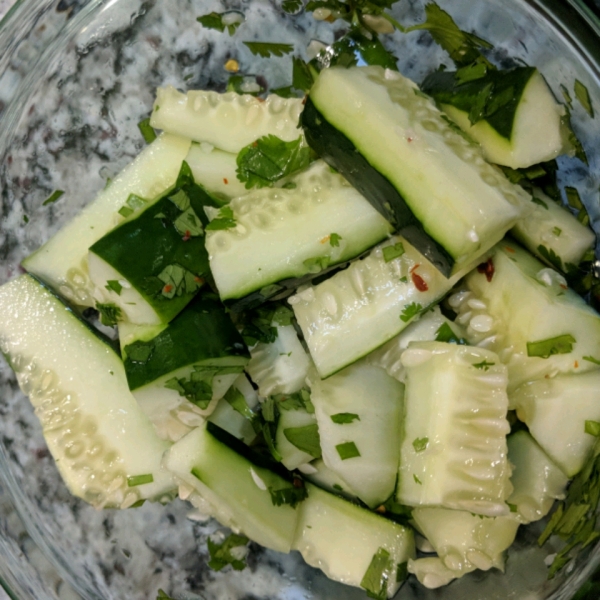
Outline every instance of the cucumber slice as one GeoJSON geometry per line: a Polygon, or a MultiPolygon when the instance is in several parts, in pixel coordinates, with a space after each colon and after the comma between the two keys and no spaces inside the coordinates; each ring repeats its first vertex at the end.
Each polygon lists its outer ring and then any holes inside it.
{"type": "Polygon", "coordinates": [[[600,360],[600,316],[578,295],[566,286],[564,278],[541,263],[516,244],[505,240],[497,246],[493,256],[485,267],[471,273],[466,279],[466,284],[472,294],[462,293],[451,298],[450,303],[458,314],[457,321],[467,326],[467,338],[472,343],[488,347],[498,353],[509,370],[509,389],[514,389],[524,382],[560,373],[579,372],[597,368],[593,360],[600,360]]]}
{"type": "Polygon", "coordinates": [[[523,523],[533,522],[543,518],[550,510],[555,500],[561,500],[565,498],[565,491],[569,480],[561,470],[546,454],[535,441],[530,434],[524,431],[520,431],[508,437],[507,443],[509,460],[513,466],[511,479],[514,489],[508,500],[509,504],[515,507],[518,518],[523,523]]]}
{"type": "Polygon", "coordinates": [[[23,268],[35,275],[76,305],[94,306],[93,288],[88,271],[88,249],[91,245],[116,226],[123,219],[118,213],[131,194],[146,198],[155,198],[175,184],[182,163],[190,147],[190,141],[173,135],[163,134],[141,152],[139,156],[114,179],[96,198],[40,248],[23,261],[23,268]]]}
{"type": "Polygon", "coordinates": [[[392,598],[404,580],[397,581],[404,564],[415,555],[414,538],[411,530],[307,483],[309,497],[300,505],[298,527],[293,547],[300,552],[307,563],[322,570],[329,578],[349,585],[365,588],[373,594],[381,593],[385,582],[387,597],[392,598]],[[376,554],[385,559],[379,570],[371,568],[376,554]],[[379,583],[378,590],[368,585],[373,579],[379,583]],[[366,577],[368,571],[371,577],[366,577]]]}
{"type": "Polygon", "coordinates": [[[202,417],[210,414],[220,399],[239,376],[250,357],[243,340],[219,302],[205,296],[196,297],[167,327],[141,327],[137,334],[131,326],[119,328],[123,340],[127,340],[122,351],[129,386],[139,404],[155,426],[161,438],[176,441],[188,432],[190,427],[201,425],[202,417]],[[158,330],[158,334],[152,337],[151,332],[158,330]]]}
{"type": "Polygon", "coordinates": [[[291,394],[299,391],[304,385],[310,364],[310,360],[300,341],[293,325],[278,326],[274,324],[277,331],[277,337],[272,344],[258,343],[250,351],[251,357],[246,370],[258,388],[260,395],[266,397],[278,394],[291,394]]]}
{"type": "Polygon", "coordinates": [[[230,199],[247,193],[244,184],[238,180],[236,172],[237,168],[236,155],[213,147],[209,144],[204,143],[200,144],[193,143],[187,156],[186,160],[193,174],[194,180],[202,184],[211,194],[221,197],[226,201],[230,199]]]}
{"type": "Polygon", "coordinates": [[[29,397],[41,424],[46,443],[70,492],[98,508],[109,507],[127,508],[144,499],[166,500],[177,486],[171,475],[161,468],[162,455],[169,445],[156,437],[151,424],[138,407],[128,388],[122,362],[114,350],[47,289],[28,274],[0,286],[0,305],[3,316],[0,326],[0,348],[15,372],[20,386],[29,397]]]}
{"type": "MultiPolygon", "coordinates": [[[[309,145],[341,173],[383,213],[404,236],[403,228],[417,226],[426,232],[437,244],[439,252],[446,258],[446,265],[433,261],[447,276],[454,274],[498,242],[529,208],[529,195],[521,188],[512,184],[496,169],[485,162],[478,147],[466,140],[450,126],[429,99],[419,94],[415,84],[396,72],[372,66],[366,67],[324,69],[315,82],[302,115],[302,122],[309,145]]],[[[425,254],[424,246],[411,239],[412,244],[425,254]]]]}
{"type": "Polygon", "coordinates": [[[317,161],[293,179],[295,189],[263,188],[232,200],[229,206],[233,211],[236,224],[233,228],[206,232],[206,247],[209,253],[211,270],[222,299],[239,298],[283,279],[300,277],[309,273],[317,273],[329,265],[344,262],[360,254],[386,237],[391,231],[389,224],[371,205],[338,174],[333,172],[323,161],[317,161]]]}
{"type": "Polygon", "coordinates": [[[403,354],[402,361],[407,374],[403,441],[400,453],[400,473],[396,499],[403,505],[429,507],[442,507],[467,511],[481,515],[500,516],[509,513],[505,500],[512,491],[505,436],[511,430],[506,417],[508,402],[506,391],[507,378],[506,367],[501,364],[496,354],[488,350],[439,342],[413,342],[403,354]]]}
{"type": "Polygon", "coordinates": [[[444,112],[475,140],[480,143],[485,156],[489,161],[516,169],[523,168],[554,159],[566,150],[562,119],[565,114],[564,107],[558,104],[540,72],[535,67],[518,67],[508,70],[490,70],[482,77],[465,83],[459,76],[461,72],[437,71],[427,76],[421,86],[422,90],[433,97],[444,112]],[[481,106],[481,114],[472,116],[477,121],[472,126],[470,118],[475,106],[481,106]]]}
{"type": "Polygon", "coordinates": [[[281,463],[289,470],[293,470],[314,460],[315,456],[301,449],[290,441],[291,439],[299,443],[304,441],[301,436],[298,442],[293,435],[302,435],[303,431],[308,433],[312,438],[317,425],[317,421],[315,415],[309,413],[303,408],[287,410],[281,408],[276,430],[275,442],[276,448],[282,458],[281,463]],[[312,428],[308,430],[302,428],[312,428]]]}
{"type": "MultiPolygon", "coordinates": [[[[415,508],[412,512],[412,518],[418,530],[424,535],[434,548],[443,566],[451,572],[453,580],[477,569],[486,570],[493,568],[504,570],[504,552],[513,543],[520,523],[513,515],[493,518],[479,516],[469,512],[437,508],[415,508]]],[[[434,562],[423,563],[419,560],[409,561],[408,570],[416,575],[419,581],[428,588],[435,588],[449,583],[448,575],[434,562]]]]}
{"type": "Polygon", "coordinates": [[[458,280],[460,274],[448,280],[419,252],[404,238],[397,236],[373,249],[366,258],[354,262],[347,268],[315,286],[307,287],[288,299],[294,310],[295,315],[319,374],[324,378],[329,376],[371,352],[396,335],[429,306],[440,300],[458,280]]]}
{"type": "Polygon", "coordinates": [[[578,265],[587,251],[593,247],[596,238],[594,232],[588,227],[582,224],[566,209],[538,189],[533,192],[535,205],[532,213],[525,219],[520,220],[510,232],[513,236],[538,258],[553,267],[565,272],[578,265]]]}
{"type": "Polygon", "coordinates": [[[273,134],[285,141],[293,141],[303,134],[298,127],[298,120],[303,107],[301,98],[285,98],[275,95],[270,95],[265,99],[229,92],[222,94],[213,91],[191,90],[184,94],[178,91],[172,86],[158,88],[150,123],[152,127],[190,138],[197,142],[207,142],[227,152],[237,153],[244,147],[265,135],[273,134]]]}
{"type": "Polygon", "coordinates": [[[274,473],[253,463],[217,439],[204,425],[196,429],[171,447],[165,458],[165,466],[179,478],[192,487],[214,507],[218,507],[217,519],[234,530],[241,531],[251,539],[265,547],[282,552],[289,552],[293,542],[300,511],[287,504],[278,506],[274,505],[268,488],[281,489],[291,487],[289,483],[274,473]]]}
{"type": "Polygon", "coordinates": [[[121,312],[121,318],[137,324],[157,324],[169,322],[189,303],[203,283],[205,277],[209,274],[208,257],[205,247],[201,218],[205,205],[215,202],[201,188],[196,187],[194,192],[186,186],[171,191],[127,220],[93,244],[90,248],[88,261],[91,278],[96,286],[95,296],[99,303],[113,303],[121,312]],[[109,283],[115,280],[124,288],[116,294],[109,283]]]}
{"type": "Polygon", "coordinates": [[[321,440],[322,455],[325,464],[345,481],[350,491],[361,499],[368,507],[375,508],[384,503],[394,492],[398,470],[404,386],[388,375],[382,368],[362,363],[357,363],[325,380],[319,379],[315,372],[309,375],[309,383],[321,440]]]}
{"type": "Polygon", "coordinates": [[[443,316],[439,307],[435,306],[426,312],[416,321],[411,323],[406,329],[379,348],[365,357],[367,363],[383,368],[391,376],[401,382],[405,382],[405,370],[401,360],[402,355],[411,342],[426,341],[440,341],[448,341],[448,335],[453,342],[457,340],[462,341],[464,337],[464,328],[443,316]]]}
{"type": "Polygon", "coordinates": [[[358,500],[355,494],[351,493],[345,481],[333,470],[328,467],[322,459],[318,459],[304,466],[302,470],[304,478],[319,487],[333,494],[340,495],[350,500],[356,501],[358,500]]]}
{"type": "Polygon", "coordinates": [[[528,425],[530,433],[550,458],[571,478],[580,471],[596,439],[594,435],[586,433],[586,421],[600,421],[600,400],[598,393],[600,382],[600,369],[589,372],[546,378],[524,384],[511,394],[511,402],[516,408],[519,419],[528,425]]]}

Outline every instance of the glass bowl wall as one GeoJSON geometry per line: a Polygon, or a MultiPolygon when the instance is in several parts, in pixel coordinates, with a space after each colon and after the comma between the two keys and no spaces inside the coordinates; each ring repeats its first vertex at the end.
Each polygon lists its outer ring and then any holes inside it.
{"type": "MultiPolygon", "coordinates": [[[[223,66],[230,57],[238,60],[243,74],[252,74],[272,88],[291,84],[290,57],[268,59],[252,56],[241,41],[286,41],[306,58],[306,46],[313,38],[331,44],[340,26],[316,21],[309,15],[290,16],[282,12],[279,0],[59,0],[20,0],[0,25],[0,189],[2,208],[0,231],[0,283],[19,273],[19,263],[92,198],[144,145],[136,124],[149,114],[156,86],[170,84],[182,89],[205,88],[224,90],[228,75],[223,66]],[[202,28],[195,17],[227,8],[242,10],[247,19],[234,36],[202,28]],[[43,201],[57,188],[66,191],[58,203],[44,206],[43,201]]],[[[253,546],[248,568],[242,572],[214,573],[206,565],[206,538],[218,525],[192,519],[191,508],[179,500],[167,506],[149,505],[130,511],[96,511],[68,494],[47,451],[38,422],[4,360],[0,365],[0,580],[19,600],[68,598],[137,600],[155,598],[160,587],[178,599],[234,600],[366,598],[364,592],[331,583],[322,574],[306,566],[296,553],[285,556],[253,546]]],[[[560,84],[572,90],[575,78],[586,84],[596,108],[600,108],[600,79],[597,22],[582,6],[551,0],[446,0],[439,3],[451,13],[463,29],[472,30],[494,44],[493,58],[500,62],[517,59],[539,67],[560,99],[560,84]]],[[[587,550],[575,566],[548,582],[544,559],[551,549],[536,549],[536,528],[524,528],[508,558],[506,575],[496,572],[468,576],[445,589],[431,593],[410,580],[399,592],[397,599],[557,600],[569,598],[600,561],[600,548],[587,550]]],[[[598,229],[600,216],[598,193],[600,174],[599,124],[575,104],[573,120],[589,156],[589,169],[575,159],[561,159],[561,184],[576,185],[598,229]]],[[[447,58],[425,32],[396,34],[388,39],[398,57],[401,72],[417,81],[447,58]]],[[[401,0],[392,11],[399,21],[410,24],[423,20],[420,0],[401,0]]]]}

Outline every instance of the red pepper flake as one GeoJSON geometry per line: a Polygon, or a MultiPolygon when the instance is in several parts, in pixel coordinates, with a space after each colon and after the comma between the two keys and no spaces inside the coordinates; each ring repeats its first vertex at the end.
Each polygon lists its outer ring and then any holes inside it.
{"type": "Polygon", "coordinates": [[[169,284],[168,284],[164,286],[163,291],[165,293],[169,293],[173,290],[173,286],[169,284]]]}
{"type": "Polygon", "coordinates": [[[413,141],[413,137],[409,137],[411,136],[407,137],[407,142],[410,143],[413,141]]]}
{"type": "Polygon", "coordinates": [[[254,148],[258,147],[258,143],[259,142],[255,141],[252,143],[252,147],[256,147],[254,148]]]}
{"type": "Polygon", "coordinates": [[[428,285],[424,279],[420,275],[415,272],[420,265],[421,264],[415,264],[410,270],[411,278],[413,283],[419,292],[424,292],[429,290],[428,285]]]}
{"type": "Polygon", "coordinates": [[[223,178],[223,182],[226,186],[228,184],[228,180],[227,178],[223,178]]]}
{"type": "Polygon", "coordinates": [[[307,96],[303,96],[305,97],[303,98],[301,104],[304,105],[306,104],[307,100],[307,96]]]}
{"type": "Polygon", "coordinates": [[[184,242],[189,240],[191,238],[191,234],[189,230],[186,230],[185,234],[182,239],[184,242]]]}
{"type": "Polygon", "coordinates": [[[194,276],[194,281],[199,284],[203,284],[204,282],[204,281],[201,277],[197,276],[194,276]]]}
{"type": "Polygon", "coordinates": [[[330,236],[323,237],[320,241],[321,244],[325,244],[326,243],[330,240],[330,236]]]}
{"type": "Polygon", "coordinates": [[[304,483],[303,482],[300,478],[296,477],[294,477],[293,480],[293,487],[299,489],[303,488],[304,487],[304,483]]]}
{"type": "Polygon", "coordinates": [[[478,273],[485,274],[487,282],[491,282],[495,272],[495,268],[491,257],[490,259],[484,263],[481,263],[477,268],[478,273]]]}
{"type": "Polygon", "coordinates": [[[559,284],[559,287],[563,289],[563,290],[567,290],[568,289],[566,285],[564,284],[559,284]]]}
{"type": "Polygon", "coordinates": [[[508,246],[504,247],[504,248],[507,252],[514,253],[515,253],[515,250],[512,248],[508,246]]]}
{"type": "Polygon", "coordinates": [[[384,505],[381,505],[375,509],[376,512],[380,514],[384,514],[386,513],[386,509],[384,505]]]}
{"type": "Polygon", "coordinates": [[[574,368],[578,368],[579,366],[578,361],[575,361],[574,364],[574,368]]]}

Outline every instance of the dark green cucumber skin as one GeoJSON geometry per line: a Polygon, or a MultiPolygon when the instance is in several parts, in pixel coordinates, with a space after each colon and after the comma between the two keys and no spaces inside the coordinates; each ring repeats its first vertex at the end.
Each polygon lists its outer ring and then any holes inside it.
{"type": "MultiPolygon", "coordinates": [[[[216,361],[231,358],[239,359],[240,370],[249,360],[250,354],[243,340],[220,302],[205,295],[200,295],[191,302],[164,330],[149,342],[154,348],[146,363],[134,362],[127,356],[124,362],[128,383],[131,390],[135,390],[183,367],[194,365],[214,365],[216,361]]],[[[123,353],[127,355],[127,346],[123,353]]]]}
{"type": "Polygon", "coordinates": [[[516,112],[520,103],[523,92],[529,81],[536,71],[535,67],[518,67],[508,70],[490,70],[484,77],[464,83],[457,79],[456,72],[444,71],[437,71],[430,74],[426,77],[421,85],[422,91],[433,97],[438,104],[447,104],[453,106],[462,111],[469,113],[478,95],[489,85],[493,85],[491,97],[497,96],[512,88],[513,93],[509,101],[490,114],[485,115],[484,119],[496,132],[507,140],[511,139],[516,112]]]}
{"type": "Polygon", "coordinates": [[[455,259],[439,244],[428,235],[401,195],[388,179],[383,175],[363,156],[350,139],[328,122],[308,95],[300,121],[308,144],[319,156],[348,180],[393,226],[443,274],[447,277],[451,274],[455,259]]]}
{"type": "Polygon", "coordinates": [[[95,243],[90,250],[115,268],[142,296],[166,322],[171,321],[191,300],[196,293],[186,293],[169,299],[161,293],[165,284],[158,277],[165,267],[174,264],[181,266],[200,278],[204,278],[210,275],[208,256],[204,242],[204,236],[196,236],[185,240],[173,224],[182,211],[168,198],[182,188],[187,194],[195,213],[201,220],[205,219],[204,205],[214,206],[214,200],[197,185],[184,185],[170,191],[135,217],[126,221],[95,243]]]}

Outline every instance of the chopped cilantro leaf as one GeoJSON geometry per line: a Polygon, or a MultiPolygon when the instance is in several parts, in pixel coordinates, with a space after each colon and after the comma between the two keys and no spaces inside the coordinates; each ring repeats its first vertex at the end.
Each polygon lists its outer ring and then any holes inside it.
{"type": "Polygon", "coordinates": [[[367,591],[368,596],[376,600],[386,600],[387,594],[388,582],[393,571],[393,562],[388,551],[381,546],[374,555],[361,581],[360,586],[367,591]]]}
{"type": "Polygon", "coordinates": [[[402,276],[404,277],[401,277],[399,281],[403,283],[408,283],[408,277],[406,276],[402,276]]]}
{"type": "Polygon", "coordinates": [[[230,387],[224,396],[225,401],[241,415],[250,421],[254,420],[256,415],[249,407],[243,394],[235,387],[230,387]]]}
{"type": "Polygon", "coordinates": [[[478,62],[476,61],[457,70],[455,77],[459,84],[464,83],[482,78],[487,74],[488,69],[487,65],[483,62],[478,62]]]}
{"type": "Polygon", "coordinates": [[[138,128],[140,131],[144,140],[148,144],[152,143],[156,138],[156,132],[150,124],[150,118],[146,118],[138,123],[138,128]]]}
{"type": "Polygon", "coordinates": [[[176,296],[178,297],[184,294],[188,294],[196,292],[203,285],[203,280],[186,269],[177,264],[173,264],[165,267],[157,277],[164,283],[161,292],[163,296],[170,299],[176,296]]]}
{"type": "Polygon", "coordinates": [[[56,190],[42,203],[42,207],[56,202],[65,192],[62,190],[56,190]]]}
{"type": "Polygon", "coordinates": [[[169,596],[161,589],[158,590],[158,596],[157,594],[156,600],[175,600],[175,599],[169,596]]]}
{"type": "Polygon", "coordinates": [[[276,181],[297,171],[308,167],[310,160],[310,149],[303,145],[302,138],[288,142],[284,141],[274,135],[270,134],[260,138],[242,149],[237,156],[237,175],[239,180],[245,183],[246,189],[271,186],[276,181]]]}
{"type": "Polygon", "coordinates": [[[152,474],[142,474],[144,475],[130,476],[127,479],[127,483],[128,487],[134,487],[150,483],[154,481],[152,474]]]}
{"type": "MultiPolygon", "coordinates": [[[[271,89],[269,93],[277,95],[283,98],[292,98],[297,97],[297,93],[294,90],[293,86],[285,86],[271,89]]],[[[281,187],[285,188],[288,184],[281,187]]],[[[294,189],[296,187],[294,183],[293,185],[294,189]]],[[[292,183],[294,182],[289,182],[292,183]]]]}
{"type": "Polygon", "coordinates": [[[412,303],[405,306],[400,318],[403,322],[408,322],[414,317],[418,315],[423,309],[422,305],[417,303],[412,303]]]}
{"type": "Polygon", "coordinates": [[[191,204],[190,198],[184,190],[180,189],[174,194],[169,196],[169,200],[181,211],[185,211],[190,208],[191,204]]]}
{"type": "Polygon", "coordinates": [[[349,424],[356,420],[360,421],[359,415],[354,413],[349,413],[343,412],[345,413],[339,413],[331,415],[331,419],[334,423],[339,424],[349,424]]]}
{"type": "MultiPolygon", "coordinates": [[[[224,373],[223,368],[213,367],[203,367],[199,365],[194,365],[193,370],[187,377],[178,378],[174,377],[168,380],[164,383],[164,387],[178,392],[180,396],[184,397],[201,409],[206,409],[212,399],[213,392],[212,388],[214,376],[224,373]]],[[[238,372],[228,369],[226,370],[229,372],[238,372]]],[[[241,368],[235,367],[237,369],[241,370],[241,368]]]]}
{"type": "Polygon", "coordinates": [[[584,429],[585,433],[592,435],[596,437],[600,437],[600,422],[595,421],[591,420],[586,420],[584,429]]]}
{"type": "Polygon", "coordinates": [[[594,118],[594,111],[590,96],[587,87],[582,83],[576,79],[574,85],[574,90],[576,98],[591,118],[594,118]]]}
{"type": "MultiPolygon", "coordinates": [[[[255,76],[247,76],[236,74],[229,77],[226,90],[228,92],[232,91],[238,94],[247,94],[257,96],[266,90],[258,83],[258,82],[255,76]]],[[[274,89],[272,92],[275,93],[274,89]]]]}
{"type": "Polygon", "coordinates": [[[408,576],[408,565],[407,561],[406,561],[402,563],[398,563],[396,571],[396,582],[398,583],[402,582],[406,580],[408,576]]]}
{"type": "Polygon", "coordinates": [[[244,42],[242,43],[248,47],[252,54],[266,58],[271,57],[269,56],[281,57],[292,52],[294,48],[292,44],[284,43],[260,42],[244,42]]]}
{"type": "Polygon", "coordinates": [[[297,505],[308,497],[308,492],[301,479],[294,479],[294,484],[280,488],[276,488],[269,486],[268,490],[271,496],[272,503],[276,506],[289,505],[295,509],[297,505]]]}
{"type": "Polygon", "coordinates": [[[393,260],[402,256],[405,252],[404,246],[403,246],[402,242],[398,242],[398,243],[384,247],[382,250],[384,261],[387,263],[393,260]]]}
{"type": "Polygon", "coordinates": [[[23,215],[23,220],[25,224],[29,223],[29,217],[27,215],[23,215]]]}
{"type": "Polygon", "coordinates": [[[476,368],[481,370],[488,371],[490,366],[494,366],[496,364],[492,362],[487,362],[486,360],[482,360],[484,361],[478,363],[474,363],[472,366],[476,368]]]}
{"type": "Polygon", "coordinates": [[[223,32],[226,28],[229,35],[233,35],[241,23],[244,23],[244,14],[234,11],[220,13],[214,12],[201,16],[196,19],[203,27],[223,32]]]}
{"type": "Polygon", "coordinates": [[[583,360],[585,360],[594,364],[599,365],[600,365],[600,359],[597,359],[591,356],[583,356],[583,360]]]}
{"type": "Polygon", "coordinates": [[[113,303],[100,303],[96,302],[96,308],[100,315],[100,320],[103,325],[108,326],[115,326],[120,318],[122,313],[120,308],[113,303]]]}
{"type": "Polygon", "coordinates": [[[297,448],[315,458],[320,458],[321,456],[320,438],[318,429],[318,425],[316,423],[305,426],[299,427],[286,428],[282,431],[287,440],[297,448]]]}
{"type": "Polygon", "coordinates": [[[219,544],[213,541],[209,535],[207,542],[210,558],[208,563],[209,567],[215,571],[219,571],[228,565],[231,565],[233,569],[239,571],[243,570],[246,566],[244,554],[231,552],[236,548],[245,547],[250,540],[245,536],[232,533],[219,544]]]}
{"type": "Polygon", "coordinates": [[[196,237],[202,235],[204,232],[201,220],[191,206],[177,217],[173,224],[177,231],[186,239],[190,237],[196,237]]]}
{"type": "Polygon", "coordinates": [[[413,474],[413,478],[416,484],[422,485],[422,483],[420,479],[418,478],[416,474],[413,474]]]}
{"type": "Polygon", "coordinates": [[[299,58],[293,56],[292,87],[304,92],[308,92],[312,86],[317,73],[312,71],[310,66],[299,58]]]}
{"type": "Polygon", "coordinates": [[[554,227],[553,230],[554,235],[559,236],[562,234],[562,229],[558,227],[554,227]]]}
{"type": "Polygon", "coordinates": [[[414,450],[418,453],[423,451],[427,449],[429,442],[429,441],[428,437],[425,437],[421,438],[415,438],[412,443],[414,450]]]}
{"type": "Polygon", "coordinates": [[[534,196],[531,199],[532,202],[536,204],[541,206],[547,210],[549,210],[548,205],[542,200],[534,196]]]}
{"type": "Polygon", "coordinates": [[[225,206],[220,209],[217,217],[212,220],[206,227],[207,231],[219,230],[223,230],[230,229],[236,227],[237,223],[234,217],[233,211],[230,206],[225,206]]]}
{"type": "Polygon", "coordinates": [[[345,460],[350,459],[356,457],[360,457],[361,455],[355,443],[353,442],[346,442],[341,444],[336,445],[336,449],[341,460],[345,460]]]}
{"type": "Polygon", "coordinates": [[[107,283],[105,287],[107,290],[115,292],[118,295],[120,295],[123,287],[119,282],[118,280],[107,280],[107,283]]]}
{"type": "Polygon", "coordinates": [[[283,0],[281,6],[284,12],[291,14],[297,13],[301,9],[303,4],[302,0],[283,0]]]}
{"type": "Polygon", "coordinates": [[[294,314],[292,310],[284,305],[280,305],[274,312],[272,318],[272,322],[280,326],[286,326],[291,325],[294,314]]]}
{"type": "Polygon", "coordinates": [[[459,338],[447,322],[445,322],[440,326],[436,332],[436,336],[435,341],[450,343],[454,343],[460,345],[466,345],[467,343],[464,338],[459,338]]]}
{"type": "Polygon", "coordinates": [[[342,487],[338,484],[335,484],[331,487],[337,491],[343,492],[344,491],[342,487]]]}
{"type": "Polygon", "coordinates": [[[147,342],[137,340],[123,348],[128,359],[137,363],[146,363],[154,351],[154,344],[152,340],[147,342]]]}
{"type": "Polygon", "coordinates": [[[125,218],[129,217],[134,211],[130,208],[126,206],[124,206],[119,209],[118,214],[119,214],[125,218]]]}
{"type": "Polygon", "coordinates": [[[560,89],[563,96],[563,98],[566,104],[569,108],[572,108],[572,98],[567,88],[562,84],[560,84],[560,89]]]}
{"type": "Polygon", "coordinates": [[[339,247],[339,243],[342,238],[341,236],[336,233],[331,233],[329,237],[329,242],[330,246],[335,247],[339,247]]]}
{"type": "Polygon", "coordinates": [[[555,268],[562,271],[563,267],[561,258],[556,254],[552,248],[548,248],[540,244],[537,248],[538,253],[542,259],[555,268]]]}
{"type": "Polygon", "coordinates": [[[518,512],[518,508],[517,505],[507,502],[507,506],[508,506],[511,513],[515,513],[518,512]]]}
{"type": "Polygon", "coordinates": [[[560,354],[567,354],[572,352],[576,340],[570,333],[553,338],[532,342],[527,342],[527,355],[530,357],[548,358],[553,355],[560,354]]]}
{"type": "Polygon", "coordinates": [[[572,187],[566,186],[565,191],[567,201],[570,207],[578,211],[577,217],[578,221],[585,225],[589,225],[590,219],[586,209],[580,197],[579,193],[577,189],[572,187]]]}

